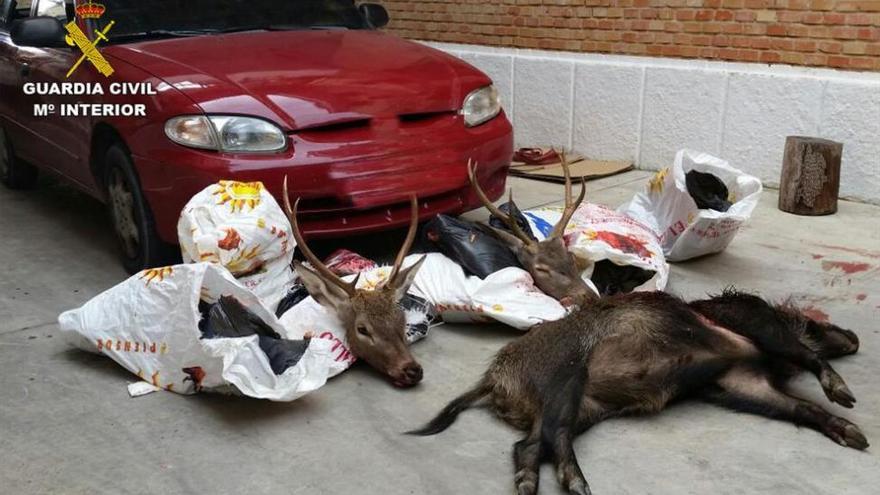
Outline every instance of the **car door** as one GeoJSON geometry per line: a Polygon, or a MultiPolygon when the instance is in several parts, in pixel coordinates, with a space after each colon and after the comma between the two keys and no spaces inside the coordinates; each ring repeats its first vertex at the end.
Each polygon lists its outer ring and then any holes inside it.
{"type": "MultiPolygon", "coordinates": [[[[92,120],[88,117],[62,117],[59,113],[62,104],[82,102],[87,103],[100,102],[101,96],[75,95],[56,95],[31,95],[30,99],[31,131],[40,139],[42,146],[40,164],[54,169],[70,180],[88,189],[94,188],[94,184],[88,164],[88,153],[92,120]],[[38,105],[45,109],[48,104],[56,111],[48,116],[36,116],[34,108],[38,105]]],[[[86,63],[68,78],[67,73],[82,53],[70,46],[60,48],[32,48],[27,50],[27,73],[24,77],[24,82],[43,83],[84,82],[94,82],[94,77],[86,63]]],[[[51,16],[63,23],[69,22],[63,0],[34,0],[35,4],[33,11],[36,16],[51,16]]]]}
{"type": "Polygon", "coordinates": [[[24,75],[28,68],[29,53],[30,49],[18,47],[12,42],[9,33],[9,27],[17,19],[30,17],[33,6],[31,0],[3,0],[2,4],[0,28],[0,116],[5,131],[12,143],[17,155],[27,161],[39,164],[40,139],[34,136],[32,127],[33,123],[32,106],[34,98],[24,94],[23,89],[24,75]]]}

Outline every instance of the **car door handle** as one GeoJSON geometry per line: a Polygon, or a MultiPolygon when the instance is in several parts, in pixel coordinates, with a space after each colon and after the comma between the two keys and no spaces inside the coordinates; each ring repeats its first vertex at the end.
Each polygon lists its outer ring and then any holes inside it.
{"type": "Polygon", "coordinates": [[[29,64],[26,63],[22,63],[19,68],[20,75],[24,77],[29,77],[30,75],[30,68],[29,64]]]}

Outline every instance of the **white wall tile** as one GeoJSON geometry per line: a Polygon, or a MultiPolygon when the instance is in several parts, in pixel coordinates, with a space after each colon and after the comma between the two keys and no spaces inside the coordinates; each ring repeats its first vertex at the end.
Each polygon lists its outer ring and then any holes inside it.
{"type": "Polygon", "coordinates": [[[697,69],[677,69],[648,67],[646,76],[640,159],[640,167],[655,169],[670,165],[678,149],[689,148],[714,154],[718,153],[720,119],[726,75],[722,72],[697,69]]]}
{"type": "Polygon", "coordinates": [[[721,157],[729,161],[731,165],[760,178],[767,184],[778,185],[786,135],[816,135],[822,96],[822,80],[804,77],[779,77],[734,72],[730,76],[726,103],[725,122],[723,132],[721,157]]]}
{"type": "Polygon", "coordinates": [[[516,146],[539,146],[570,147],[571,125],[572,62],[568,61],[520,58],[515,62],[514,79],[515,116],[514,121],[516,146]]]}
{"type": "Polygon", "coordinates": [[[575,67],[574,124],[573,148],[593,159],[635,160],[638,149],[641,89],[644,70],[642,67],[599,64],[577,63],[575,67]]]}
{"type": "Polygon", "coordinates": [[[518,146],[564,146],[594,158],[636,159],[639,168],[654,169],[670,164],[677,150],[687,147],[715,154],[772,185],[778,184],[785,136],[797,134],[814,135],[844,142],[841,184],[841,196],[880,204],[880,74],[773,65],[540,51],[478,46],[433,44],[437,47],[461,55],[494,78],[511,112],[518,146]],[[511,63],[513,67],[513,81],[509,80],[511,63]]]}
{"type": "Polygon", "coordinates": [[[820,136],[844,143],[841,167],[841,196],[848,197],[880,203],[880,84],[854,83],[831,81],[827,86],[823,103],[823,113],[820,124],[820,136]]]}

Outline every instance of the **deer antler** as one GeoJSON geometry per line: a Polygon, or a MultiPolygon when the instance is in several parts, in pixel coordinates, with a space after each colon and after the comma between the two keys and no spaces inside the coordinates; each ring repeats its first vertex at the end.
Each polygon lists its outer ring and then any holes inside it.
{"type": "Polygon", "coordinates": [[[283,199],[285,210],[292,227],[292,232],[298,246],[305,257],[323,279],[339,287],[350,296],[354,296],[356,292],[357,276],[352,282],[348,283],[343,280],[325,265],[309,248],[306,244],[298,225],[297,218],[297,211],[300,198],[297,198],[292,209],[289,200],[287,182],[287,176],[285,176],[283,184],[283,199]]]}
{"type": "MultiPolygon", "coordinates": [[[[483,204],[492,214],[506,223],[514,235],[522,241],[527,246],[532,246],[536,245],[536,241],[525,233],[511,216],[503,212],[490,201],[481,188],[477,180],[476,173],[477,164],[469,159],[468,164],[469,179],[478,197],[483,204]]],[[[515,208],[513,201],[513,194],[512,189],[509,192],[509,200],[511,208],[515,208]]]]}
{"type": "Polygon", "coordinates": [[[564,210],[560,219],[555,226],[548,239],[558,237],[563,235],[566,227],[574,213],[583,201],[585,197],[585,181],[581,177],[581,191],[576,201],[572,204],[572,186],[569,165],[564,152],[559,152],[565,180],[565,205],[564,210]]]}
{"type": "Polygon", "coordinates": [[[416,195],[410,196],[411,216],[409,229],[403,244],[400,249],[395,260],[391,273],[384,285],[390,287],[394,287],[398,275],[402,264],[406,256],[414,241],[416,235],[418,224],[418,201],[416,195]]]}

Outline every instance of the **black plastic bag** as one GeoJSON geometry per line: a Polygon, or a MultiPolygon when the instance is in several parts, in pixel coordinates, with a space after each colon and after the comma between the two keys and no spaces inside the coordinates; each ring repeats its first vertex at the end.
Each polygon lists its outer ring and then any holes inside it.
{"type": "Polygon", "coordinates": [[[484,278],[497,271],[510,266],[521,267],[513,252],[485,226],[445,215],[438,215],[424,226],[424,236],[429,243],[458,264],[469,274],[484,278]]]}
{"type": "Polygon", "coordinates": [[[725,184],[716,176],[712,174],[692,170],[686,173],[686,185],[688,192],[695,202],[698,208],[703,209],[709,209],[721,212],[726,212],[732,204],[728,199],[728,190],[725,184]]]}
{"type": "Polygon", "coordinates": [[[644,269],[639,267],[628,265],[624,266],[616,264],[610,260],[605,259],[595,263],[592,274],[590,278],[593,283],[601,295],[612,295],[620,293],[628,293],[649,280],[655,275],[654,271],[644,269]]]}
{"type": "Polygon", "coordinates": [[[276,317],[280,318],[283,314],[309,296],[308,292],[304,285],[298,282],[289,289],[287,294],[280,300],[275,313],[276,317]]]}
{"type": "MultiPolygon", "coordinates": [[[[522,212],[521,212],[515,204],[508,202],[499,206],[499,209],[506,214],[512,217],[523,232],[532,240],[537,240],[536,236],[533,233],[530,224],[522,212]]],[[[508,225],[498,217],[493,215],[490,216],[489,225],[495,228],[509,232],[512,232],[508,225]]]]}
{"type": "Polygon", "coordinates": [[[259,335],[259,346],[266,355],[275,374],[280,375],[288,368],[296,365],[302,357],[309,345],[310,339],[284,339],[256,315],[243,306],[236,298],[229,296],[221,296],[217,303],[208,303],[200,300],[199,307],[202,317],[198,326],[202,333],[202,338],[233,338],[259,335]]]}
{"type": "Polygon", "coordinates": [[[282,337],[257,316],[242,305],[234,296],[221,296],[217,303],[213,304],[200,303],[200,309],[203,315],[203,320],[199,322],[199,326],[204,338],[212,338],[221,337],[234,338],[257,334],[277,338],[282,337]]]}
{"type": "Polygon", "coordinates": [[[259,340],[259,345],[268,358],[273,372],[277,375],[283,374],[285,370],[296,365],[305,353],[310,343],[310,339],[295,340],[285,339],[277,339],[260,335],[259,340]]]}
{"type": "Polygon", "coordinates": [[[433,304],[426,300],[417,296],[408,293],[401,299],[400,304],[404,311],[417,311],[425,314],[424,321],[416,324],[411,324],[407,323],[406,334],[407,341],[413,342],[426,336],[429,329],[439,316],[433,304]]]}

